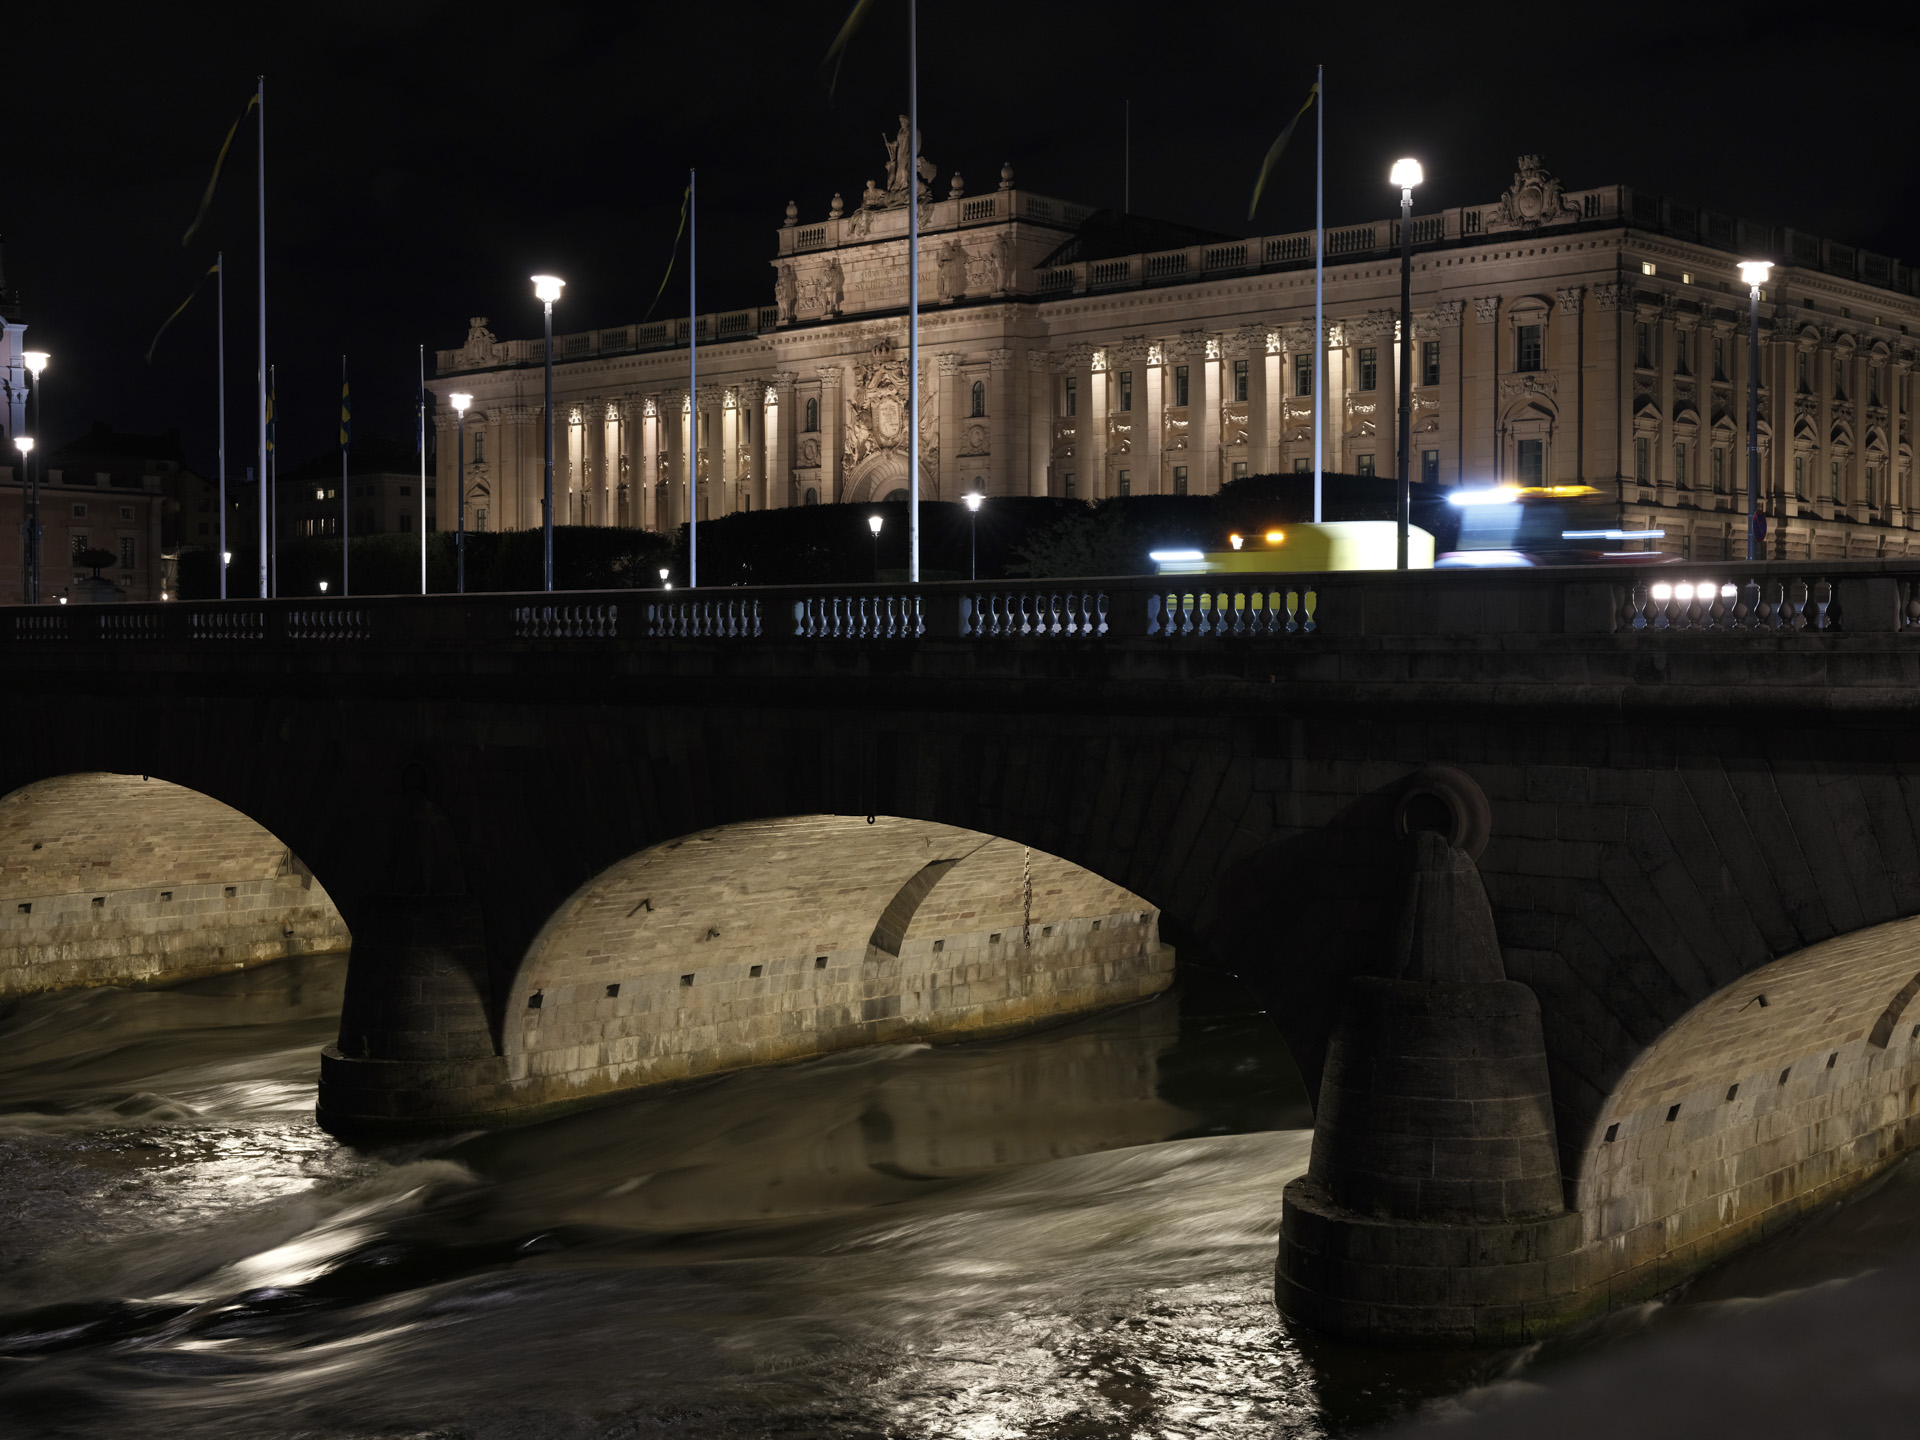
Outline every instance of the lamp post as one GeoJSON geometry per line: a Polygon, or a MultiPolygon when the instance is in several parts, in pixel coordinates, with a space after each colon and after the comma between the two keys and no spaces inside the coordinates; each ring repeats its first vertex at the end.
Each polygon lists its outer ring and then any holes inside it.
{"type": "Polygon", "coordinates": [[[553,591],[553,393],[552,320],[554,303],[560,298],[566,282],[558,277],[544,274],[531,277],[536,297],[543,303],[545,327],[545,431],[543,521],[543,562],[544,590],[553,591]]]}
{"type": "Polygon", "coordinates": [[[465,502],[464,467],[464,416],[472,401],[471,394],[455,393],[447,397],[457,416],[457,519],[456,542],[456,575],[457,593],[464,594],[464,524],[465,502]]]}
{"type": "MultiPolygon", "coordinates": [[[[38,604],[41,600],[43,533],[39,512],[40,475],[45,463],[43,458],[33,469],[28,506],[28,548],[30,592],[27,603],[38,604]]],[[[50,353],[40,351],[26,351],[22,357],[32,379],[33,429],[35,438],[43,433],[43,417],[41,397],[42,376],[50,361],[50,353]]],[[[31,440],[23,452],[23,460],[33,447],[31,440]]]]}
{"type": "Polygon", "coordinates": [[[977,516],[984,498],[983,494],[976,492],[969,492],[963,498],[970,515],[970,580],[977,581],[977,516]]]}
{"type": "Polygon", "coordinates": [[[670,569],[667,567],[660,567],[658,571],[659,577],[662,583],[663,590],[670,588],[670,569]]]}
{"type": "Polygon", "coordinates": [[[883,526],[883,517],[877,514],[868,516],[868,524],[872,538],[873,558],[873,580],[877,585],[878,577],[877,546],[878,538],[883,526]]]}
{"type": "Polygon", "coordinates": [[[1760,457],[1758,431],[1758,405],[1760,378],[1760,348],[1759,333],[1761,290],[1771,270],[1771,262],[1751,261],[1739,263],[1740,277],[1750,285],[1749,401],[1748,410],[1747,560],[1759,560],[1762,542],[1759,491],[1760,457]]]}
{"type": "Polygon", "coordinates": [[[1416,159],[1402,158],[1391,167],[1390,182],[1401,186],[1401,297],[1399,331],[1398,500],[1397,569],[1407,570],[1409,562],[1411,404],[1411,345],[1413,340],[1411,317],[1411,216],[1413,188],[1424,181],[1422,167],[1416,159]]]}
{"type": "MultiPolygon", "coordinates": [[[[29,503],[22,528],[24,545],[23,584],[23,603],[36,603],[37,581],[35,561],[37,557],[37,516],[29,503]]],[[[22,480],[26,482],[30,468],[31,453],[34,446],[34,436],[21,434],[14,437],[14,443],[21,456],[22,480]]]]}

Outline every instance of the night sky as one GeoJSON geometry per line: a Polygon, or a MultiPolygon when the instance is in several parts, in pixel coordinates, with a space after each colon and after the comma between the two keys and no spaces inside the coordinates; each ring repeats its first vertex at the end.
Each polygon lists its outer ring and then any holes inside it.
{"type": "MultiPolygon", "coordinates": [[[[485,314],[503,339],[539,333],[527,275],[550,268],[571,282],[555,321],[561,332],[639,320],[661,282],[688,164],[700,166],[701,310],[770,303],[774,233],[790,198],[807,222],[884,172],[881,138],[906,106],[905,0],[878,0],[830,98],[818,64],[846,12],[840,0],[772,4],[344,3],[323,6],[16,6],[5,34],[6,174],[0,204],[8,283],[21,292],[32,345],[52,352],[45,431],[58,444],[100,419],[124,429],[182,429],[192,462],[210,474],[215,452],[214,309],[210,284],[144,363],[151,335],[223,247],[228,250],[229,472],[237,479],[253,450],[254,143],[244,125],[203,232],[180,245],[222,138],[263,71],[268,81],[268,352],[278,367],[284,465],[331,445],[340,354],[349,355],[359,431],[411,440],[416,349],[458,346],[470,315],[485,314]]],[[[1570,189],[1619,181],[1919,261],[1920,170],[1907,78],[1920,73],[1920,28],[1863,7],[1446,5],[1348,7],[924,2],[920,23],[922,129],[942,197],[956,167],[973,194],[993,188],[1004,159],[1024,186],[1103,206],[1121,203],[1123,101],[1132,96],[1133,210],[1222,231],[1273,234],[1312,226],[1311,135],[1304,126],[1252,225],[1244,211],[1263,151],[1304,97],[1317,59],[1328,65],[1328,222],[1386,217],[1398,203],[1385,178],[1397,154],[1421,157],[1428,176],[1415,210],[1497,199],[1520,152],[1539,152],[1570,189]]],[[[656,316],[685,314],[683,269],[656,316]]]]}

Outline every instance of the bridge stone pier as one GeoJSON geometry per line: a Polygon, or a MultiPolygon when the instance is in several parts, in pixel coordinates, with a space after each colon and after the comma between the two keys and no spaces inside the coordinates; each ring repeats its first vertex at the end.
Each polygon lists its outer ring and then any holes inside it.
{"type": "Polygon", "coordinates": [[[1859,562],[1810,570],[1780,563],[1541,573],[1287,576],[874,588],[202,604],[0,615],[0,795],[68,775],[153,776],[238,810],[296,856],[335,904],[355,943],[340,1038],[323,1067],[323,1117],[338,1127],[503,1120],[619,1088],[791,1055],[779,1028],[832,1010],[845,1042],[900,1034],[914,1007],[956,1005],[980,1031],[1149,993],[1166,981],[1165,937],[1234,969],[1263,996],[1320,1106],[1314,1167],[1287,1193],[1276,1290],[1283,1309],[1330,1332],[1382,1341],[1513,1340],[1654,1292],[1866,1178],[1912,1143],[1920,1090],[1920,948],[1919,571],[1859,562]],[[821,955],[841,993],[798,1021],[654,1045],[661,1015],[694,1029],[731,1023],[751,981],[806,994],[821,955]],[[796,919],[777,956],[729,951],[728,912],[832,916],[838,884],[868,894],[833,922],[796,919]],[[1022,951],[1002,962],[1013,857],[1073,903],[1021,905],[1022,951]],[[965,916],[969,865],[1001,911],[965,916]],[[836,837],[803,865],[795,847],[809,825],[836,837]],[[703,947],[733,989],[700,994],[703,947]],[[644,926],[677,892],[673,937],[644,926]],[[858,988],[896,959],[886,993],[858,988]]]}

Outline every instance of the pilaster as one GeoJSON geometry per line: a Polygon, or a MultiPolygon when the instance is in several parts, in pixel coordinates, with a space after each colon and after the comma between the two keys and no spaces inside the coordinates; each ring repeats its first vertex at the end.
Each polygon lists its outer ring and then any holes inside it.
{"type": "Polygon", "coordinates": [[[1015,439],[1024,429],[1023,417],[1016,411],[1012,348],[997,348],[988,351],[988,419],[992,493],[1010,495],[1029,493],[1026,477],[1019,475],[1013,462],[1015,439]]]}
{"type": "Polygon", "coordinates": [[[842,366],[830,365],[820,367],[821,397],[821,434],[820,499],[822,503],[832,503],[843,499],[843,470],[842,439],[844,424],[842,386],[842,366]]]}

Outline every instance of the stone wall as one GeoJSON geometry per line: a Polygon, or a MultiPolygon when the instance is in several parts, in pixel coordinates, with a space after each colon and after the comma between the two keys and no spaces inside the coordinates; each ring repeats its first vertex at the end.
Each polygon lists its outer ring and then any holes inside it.
{"type": "Polygon", "coordinates": [[[971,1037],[1129,1001],[1163,990],[1171,978],[1173,951],[1159,942],[1156,910],[1136,895],[1051,855],[954,827],[890,817],[812,816],[726,827],[657,846],[611,868],[582,889],[554,918],[525,961],[509,1000],[504,1049],[519,1105],[550,1103],[609,1090],[806,1057],[869,1043],[971,1037]]]}
{"type": "Polygon", "coordinates": [[[351,938],[326,892],[288,847],[239,812],[194,791],[142,776],[92,773],[49,779],[0,797],[0,998],[65,987],[173,980],[299,954],[345,950],[351,938]]]}

